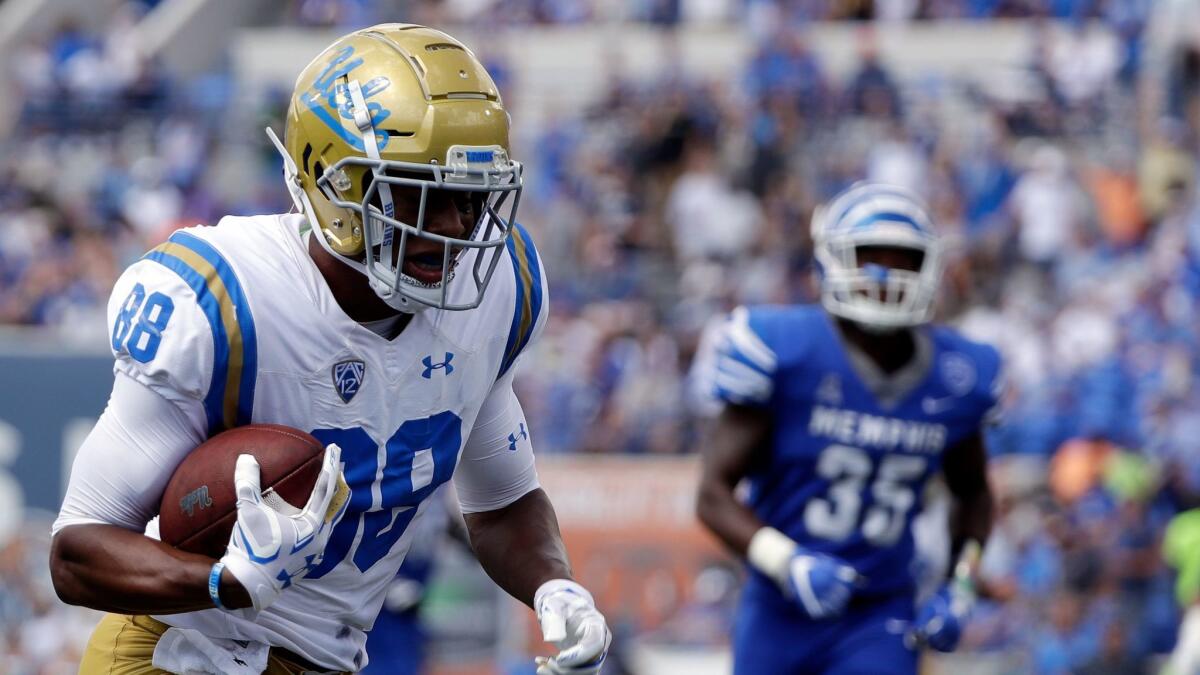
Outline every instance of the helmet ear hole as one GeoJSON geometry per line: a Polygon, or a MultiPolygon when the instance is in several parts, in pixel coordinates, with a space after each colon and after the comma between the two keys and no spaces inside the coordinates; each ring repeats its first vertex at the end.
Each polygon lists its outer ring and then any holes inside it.
{"type": "Polygon", "coordinates": [[[327,184],[323,184],[318,180],[325,174],[325,167],[318,161],[314,164],[312,174],[316,185],[326,199],[332,202],[335,198],[335,196],[331,194],[327,184]]]}
{"type": "Polygon", "coordinates": [[[322,176],[324,172],[324,168],[320,161],[318,161],[313,165],[312,175],[314,176],[314,180],[318,179],[322,176]]]}

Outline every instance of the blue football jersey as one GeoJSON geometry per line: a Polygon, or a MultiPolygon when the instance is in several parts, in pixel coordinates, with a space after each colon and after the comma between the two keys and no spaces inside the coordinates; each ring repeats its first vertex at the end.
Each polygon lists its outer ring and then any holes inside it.
{"type": "MultiPolygon", "coordinates": [[[[848,349],[831,317],[819,306],[738,308],[720,328],[710,366],[711,385],[717,397],[727,403],[766,408],[775,420],[772,437],[751,470],[749,505],[763,522],[776,528],[805,547],[841,557],[867,579],[861,594],[890,594],[913,590],[914,545],[911,526],[928,479],[941,468],[943,454],[979,430],[995,407],[1001,388],[1001,362],[995,348],[968,340],[949,328],[929,325],[919,329],[917,356],[905,382],[904,370],[883,382],[895,384],[893,394],[884,393],[853,360],[863,357],[848,349]]],[[[755,572],[753,583],[773,585],[755,572]]]]}

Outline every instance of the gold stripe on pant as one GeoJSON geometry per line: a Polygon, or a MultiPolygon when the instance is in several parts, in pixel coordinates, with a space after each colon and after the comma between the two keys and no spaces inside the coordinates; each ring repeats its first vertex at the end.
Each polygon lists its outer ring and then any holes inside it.
{"type": "MultiPolygon", "coordinates": [[[[168,675],[165,671],[155,668],[152,664],[153,653],[159,639],[169,626],[148,616],[106,614],[94,630],[85,650],[80,666],[79,675],[168,675]]],[[[264,675],[302,675],[311,671],[282,657],[272,648],[264,675]]]]}

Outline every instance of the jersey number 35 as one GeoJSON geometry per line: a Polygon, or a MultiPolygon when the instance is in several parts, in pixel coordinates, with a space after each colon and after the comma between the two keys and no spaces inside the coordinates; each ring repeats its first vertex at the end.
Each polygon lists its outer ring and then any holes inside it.
{"type": "Polygon", "coordinates": [[[864,500],[864,488],[874,469],[871,457],[862,449],[850,446],[833,444],[825,448],[817,462],[817,475],[831,483],[827,495],[809,500],[804,510],[804,521],[807,531],[814,536],[835,541],[847,539],[862,520],[861,531],[865,540],[876,546],[885,547],[895,544],[904,530],[908,514],[915,501],[913,482],[926,472],[927,458],[910,455],[886,455],[880,461],[874,482],[870,486],[871,503],[865,514],[861,513],[864,500]]]}

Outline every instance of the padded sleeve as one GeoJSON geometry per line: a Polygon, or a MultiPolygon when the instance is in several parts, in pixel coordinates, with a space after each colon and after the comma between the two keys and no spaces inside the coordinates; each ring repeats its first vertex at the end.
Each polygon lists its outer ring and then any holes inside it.
{"type": "Polygon", "coordinates": [[[114,370],[141,384],[162,398],[177,404],[180,410],[195,417],[190,421],[207,427],[206,413],[201,403],[209,391],[214,369],[214,342],[211,324],[197,302],[195,293],[180,276],[155,262],[144,259],[129,267],[115,285],[107,307],[110,344],[115,360],[114,370]]]}
{"type": "Polygon", "coordinates": [[[168,400],[156,390],[119,370],[107,407],[76,455],[63,505],[52,527],[52,534],[70,525],[89,523],[109,524],[141,532],[148,521],[157,514],[162,492],[178,464],[205,439],[205,429],[196,422],[196,415],[188,413],[187,407],[200,408],[200,402],[194,401],[184,406],[168,400]]]}
{"type": "Polygon", "coordinates": [[[545,329],[549,313],[549,298],[546,274],[532,238],[522,225],[516,223],[506,245],[514,279],[512,311],[507,338],[497,379],[502,380],[519,358],[538,338],[545,329]]]}
{"type": "Polygon", "coordinates": [[[496,510],[507,506],[539,486],[530,436],[521,406],[512,387],[511,371],[496,383],[482,407],[467,441],[454,476],[454,482],[462,512],[469,513],[496,510]]]}

